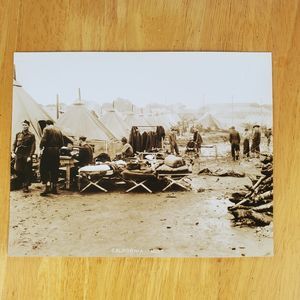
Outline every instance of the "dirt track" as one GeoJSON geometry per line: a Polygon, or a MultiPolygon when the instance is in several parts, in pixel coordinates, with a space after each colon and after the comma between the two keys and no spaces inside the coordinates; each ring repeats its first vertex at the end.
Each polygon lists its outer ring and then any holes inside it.
{"type": "MultiPolygon", "coordinates": [[[[227,213],[227,207],[231,204],[226,198],[230,193],[250,183],[249,177],[242,178],[201,176],[196,175],[199,166],[196,164],[192,178],[193,192],[172,191],[152,194],[140,193],[125,194],[121,191],[105,193],[89,193],[83,194],[61,191],[61,195],[44,198],[39,196],[40,188],[39,184],[32,186],[32,193],[25,196],[19,191],[11,193],[11,209],[9,251],[9,255],[48,256],[123,256],[180,257],[267,256],[273,254],[272,228],[240,228],[232,226],[231,215],[227,213]],[[198,192],[198,188],[203,188],[204,192],[198,192]]],[[[256,161],[234,163],[227,159],[223,159],[218,162],[217,166],[237,170],[248,170],[249,174],[259,174],[259,170],[255,167],[256,161]]],[[[216,161],[200,162],[200,168],[216,166],[216,161]]]]}

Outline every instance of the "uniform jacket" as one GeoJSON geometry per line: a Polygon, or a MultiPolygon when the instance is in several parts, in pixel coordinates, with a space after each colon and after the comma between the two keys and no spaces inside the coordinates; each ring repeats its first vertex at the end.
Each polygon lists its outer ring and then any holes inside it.
{"type": "Polygon", "coordinates": [[[24,131],[17,133],[16,138],[13,145],[13,152],[16,154],[17,158],[25,157],[29,157],[33,155],[35,151],[36,147],[36,144],[35,135],[29,131],[25,132],[24,131]]]}
{"type": "Polygon", "coordinates": [[[40,144],[40,148],[50,148],[55,147],[60,148],[62,147],[64,143],[63,136],[60,130],[57,128],[53,126],[49,126],[51,127],[46,127],[43,132],[43,136],[41,141],[40,144]]]}
{"type": "Polygon", "coordinates": [[[194,133],[193,140],[197,145],[201,145],[203,142],[203,140],[199,132],[198,131],[194,133]]]}
{"type": "Polygon", "coordinates": [[[240,144],[240,137],[239,132],[238,132],[235,130],[234,130],[230,133],[229,138],[229,140],[231,144],[240,144]]]}
{"type": "Polygon", "coordinates": [[[259,145],[261,140],[261,133],[259,131],[255,131],[257,132],[254,132],[252,143],[255,145],[259,145]]]}
{"type": "Polygon", "coordinates": [[[133,155],[133,150],[132,146],[128,143],[126,143],[125,145],[124,143],[122,150],[121,149],[122,156],[126,158],[128,157],[132,157],[133,155]]]}
{"type": "Polygon", "coordinates": [[[177,142],[176,133],[175,132],[171,132],[169,135],[169,140],[170,144],[174,146],[177,142]]]}
{"type": "Polygon", "coordinates": [[[91,146],[87,144],[83,144],[79,149],[79,156],[78,154],[79,165],[82,166],[88,165],[92,163],[93,161],[93,151],[91,146]]]}

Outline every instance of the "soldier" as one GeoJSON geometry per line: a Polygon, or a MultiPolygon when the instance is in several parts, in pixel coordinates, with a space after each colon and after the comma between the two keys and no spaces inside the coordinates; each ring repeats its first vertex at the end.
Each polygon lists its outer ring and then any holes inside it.
{"type": "Polygon", "coordinates": [[[173,128],[172,127],[171,132],[169,135],[170,150],[173,155],[174,153],[174,149],[176,153],[178,156],[179,154],[179,152],[177,143],[176,132],[175,128],[173,128]]]}
{"type": "Polygon", "coordinates": [[[93,150],[92,148],[86,141],[87,138],[83,136],[82,135],[79,139],[79,146],[80,146],[79,150],[79,154],[77,158],[79,162],[78,164],[80,167],[84,167],[85,166],[93,163],[93,150]]]}
{"type": "Polygon", "coordinates": [[[32,155],[34,154],[36,147],[35,135],[29,131],[30,122],[26,120],[22,124],[23,130],[17,134],[15,140],[13,144],[13,151],[12,156],[15,160],[15,167],[16,173],[19,179],[22,184],[23,190],[27,194],[29,191],[28,187],[29,187],[32,175],[32,155]]]}
{"type": "Polygon", "coordinates": [[[230,129],[229,142],[230,140],[231,146],[231,154],[234,161],[239,159],[240,143],[240,136],[238,131],[236,131],[234,126],[233,125],[230,129]]]}
{"type": "Polygon", "coordinates": [[[272,130],[270,127],[265,133],[265,135],[267,139],[267,144],[269,150],[270,148],[272,134],[272,130]]]}
{"type": "Polygon", "coordinates": [[[249,157],[250,151],[250,133],[248,129],[249,128],[245,128],[245,130],[243,136],[243,151],[244,157],[249,157]]]}
{"type": "Polygon", "coordinates": [[[260,152],[260,143],[261,139],[260,126],[258,125],[254,125],[253,128],[254,132],[252,140],[251,151],[254,155],[255,156],[259,156],[260,152]]]}
{"type": "Polygon", "coordinates": [[[121,140],[123,146],[121,152],[121,157],[125,159],[133,156],[133,149],[132,147],[128,142],[126,137],[123,137],[121,140]]]}
{"type": "Polygon", "coordinates": [[[201,151],[201,146],[203,142],[203,140],[200,134],[198,129],[196,128],[194,128],[194,131],[193,140],[195,143],[197,153],[199,153],[200,149],[201,151]]]}
{"type": "Polygon", "coordinates": [[[60,130],[53,125],[53,121],[49,120],[46,122],[46,126],[43,132],[43,136],[40,145],[42,152],[40,164],[40,170],[42,182],[45,186],[45,190],[41,194],[41,196],[45,196],[50,193],[57,194],[57,185],[59,173],[60,157],[59,159],[60,153],[60,149],[64,143],[63,136],[60,130]]]}

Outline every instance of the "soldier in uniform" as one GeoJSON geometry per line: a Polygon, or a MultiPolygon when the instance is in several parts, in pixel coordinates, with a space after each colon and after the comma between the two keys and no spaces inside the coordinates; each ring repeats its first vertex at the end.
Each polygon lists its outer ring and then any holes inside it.
{"type": "Polygon", "coordinates": [[[78,157],[75,158],[79,161],[78,164],[80,167],[84,167],[85,166],[93,163],[93,150],[92,148],[86,141],[87,138],[83,136],[82,135],[79,139],[79,144],[80,148],[79,149],[79,153],[78,157]]]}
{"type": "Polygon", "coordinates": [[[254,132],[252,140],[251,151],[254,155],[256,157],[260,155],[260,145],[261,139],[260,126],[258,125],[254,125],[253,128],[254,132]]]}
{"type": "Polygon", "coordinates": [[[196,128],[194,128],[194,131],[193,140],[195,143],[197,153],[199,153],[199,152],[201,148],[201,146],[203,142],[203,140],[200,134],[198,129],[196,128]]]}
{"type": "Polygon", "coordinates": [[[60,149],[64,143],[63,136],[60,130],[53,125],[53,121],[48,120],[44,129],[42,139],[40,143],[40,147],[42,152],[40,164],[40,170],[42,183],[45,184],[45,190],[41,194],[41,196],[45,196],[50,193],[57,194],[57,184],[59,175],[60,155],[60,149]]]}
{"type": "Polygon", "coordinates": [[[270,148],[272,134],[272,130],[270,127],[265,133],[265,135],[267,139],[267,144],[269,150],[270,148]]]}
{"type": "Polygon", "coordinates": [[[133,149],[132,147],[128,142],[126,137],[123,137],[121,140],[123,146],[121,152],[121,157],[124,159],[131,157],[132,157],[134,152],[133,153],[133,149]]]}
{"type": "Polygon", "coordinates": [[[15,160],[15,170],[18,177],[21,183],[22,183],[23,191],[27,193],[29,190],[28,188],[31,182],[32,172],[32,156],[34,153],[36,148],[36,144],[35,135],[29,131],[30,122],[26,120],[22,124],[23,130],[17,134],[15,140],[13,144],[13,151],[12,156],[15,160]]]}
{"type": "Polygon", "coordinates": [[[243,151],[244,157],[249,157],[250,153],[250,133],[248,129],[249,128],[245,128],[243,136],[243,151]]]}
{"type": "Polygon", "coordinates": [[[174,150],[177,155],[179,155],[179,152],[177,143],[176,132],[175,128],[172,128],[170,133],[169,136],[170,150],[172,154],[174,154],[174,150]]]}
{"type": "Polygon", "coordinates": [[[230,129],[229,142],[230,140],[231,146],[231,151],[232,157],[234,161],[239,159],[240,143],[240,136],[238,131],[236,131],[234,126],[233,125],[230,129]]]}

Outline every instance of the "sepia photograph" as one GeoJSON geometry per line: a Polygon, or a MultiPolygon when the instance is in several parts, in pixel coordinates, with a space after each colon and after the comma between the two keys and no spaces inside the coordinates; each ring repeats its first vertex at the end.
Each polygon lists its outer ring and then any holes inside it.
{"type": "Polygon", "coordinates": [[[272,92],[272,54],[265,52],[15,52],[12,88],[10,206],[8,255],[13,256],[165,257],[240,257],[273,256],[273,115],[272,92]]]}

